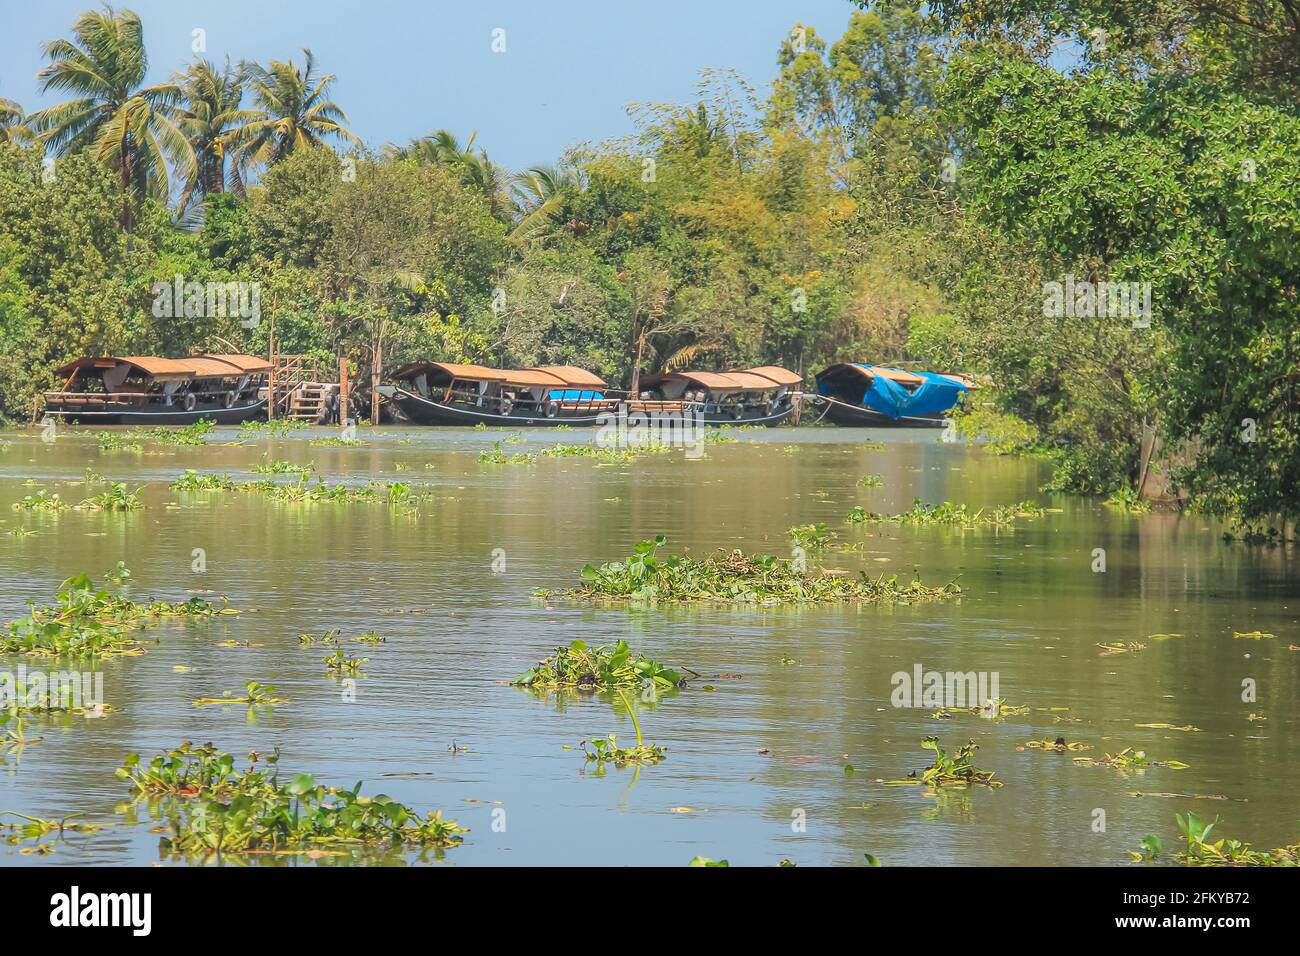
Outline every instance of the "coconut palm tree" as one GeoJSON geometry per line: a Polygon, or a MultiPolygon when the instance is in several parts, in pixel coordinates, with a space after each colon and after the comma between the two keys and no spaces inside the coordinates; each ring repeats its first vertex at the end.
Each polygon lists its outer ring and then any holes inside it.
{"type": "Polygon", "coordinates": [[[485,151],[472,147],[477,134],[472,134],[463,149],[454,135],[446,130],[440,129],[427,136],[412,141],[406,146],[390,150],[397,158],[409,158],[423,164],[444,166],[454,171],[461,183],[482,193],[488,202],[492,215],[502,222],[509,223],[514,219],[515,207],[510,192],[514,177],[504,168],[490,160],[485,151]]]}
{"type": "Polygon", "coordinates": [[[23,143],[30,139],[30,133],[25,124],[25,114],[21,106],[17,102],[0,97],[0,144],[7,143],[23,143]]]}
{"type": "MultiPolygon", "coordinates": [[[[195,168],[181,195],[178,208],[183,215],[192,202],[200,203],[204,196],[223,192],[227,187],[226,157],[244,134],[246,125],[265,117],[258,111],[240,108],[243,95],[243,75],[232,69],[228,61],[220,70],[209,60],[199,60],[174,78],[181,90],[181,102],[176,111],[176,124],[189,141],[195,157],[195,168]]],[[[243,193],[243,183],[237,164],[232,164],[229,173],[229,187],[237,193],[243,193]]]]}
{"type": "Polygon", "coordinates": [[[194,153],[170,117],[180,92],[173,83],[142,87],[148,69],[140,18],[128,9],[118,13],[107,4],[102,11],[84,12],[73,25],[74,40],[59,39],[49,42],[44,53],[50,64],[38,73],[42,92],[57,91],[74,94],[76,98],[28,116],[28,126],[45,149],[61,156],[89,147],[98,161],[117,174],[126,199],[122,216],[123,227],[131,227],[130,197],[150,196],[165,201],[169,192],[168,159],[183,179],[193,175],[194,153]]]}
{"type": "Polygon", "coordinates": [[[336,138],[360,146],[362,141],[346,128],[347,116],[328,96],[335,74],[319,75],[312,52],[304,47],[305,64],[301,67],[293,61],[271,61],[267,68],[254,63],[243,63],[243,70],[255,105],[263,116],[244,125],[236,150],[239,167],[244,168],[251,164],[272,165],[300,148],[320,146],[326,138],[336,138]]]}
{"type": "Polygon", "coordinates": [[[517,211],[517,220],[509,238],[517,244],[544,240],[566,202],[582,188],[580,175],[571,168],[543,165],[538,165],[514,177],[515,204],[517,211]]]}

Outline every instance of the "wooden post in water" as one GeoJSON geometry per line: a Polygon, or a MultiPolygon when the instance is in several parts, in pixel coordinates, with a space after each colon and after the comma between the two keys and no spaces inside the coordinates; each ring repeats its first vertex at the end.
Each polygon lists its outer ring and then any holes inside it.
{"type": "Polygon", "coordinates": [[[339,392],[339,426],[347,426],[349,417],[349,406],[350,396],[349,392],[348,361],[346,357],[341,357],[338,364],[340,385],[339,392]]]}
{"type": "Polygon", "coordinates": [[[371,424],[377,427],[380,423],[380,396],[377,390],[381,380],[382,358],[382,340],[375,342],[372,358],[371,379],[371,424]]]}

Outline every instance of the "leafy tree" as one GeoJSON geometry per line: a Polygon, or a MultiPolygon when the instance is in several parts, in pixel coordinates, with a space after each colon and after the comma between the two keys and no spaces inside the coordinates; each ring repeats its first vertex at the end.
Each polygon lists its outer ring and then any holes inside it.
{"type": "MultiPolygon", "coordinates": [[[[220,69],[208,60],[199,60],[175,78],[180,90],[180,103],[176,110],[176,123],[189,142],[195,157],[194,172],[181,193],[177,208],[183,213],[193,201],[201,201],[205,196],[224,193],[227,183],[226,158],[245,133],[244,125],[259,118],[259,112],[240,108],[243,97],[243,78],[227,64],[220,69]]],[[[236,192],[243,192],[244,185],[237,165],[231,165],[230,184],[236,192]]]]}
{"type": "Polygon", "coordinates": [[[304,47],[304,62],[301,66],[292,60],[284,61],[272,60],[267,67],[245,62],[242,67],[253,102],[262,115],[245,123],[237,142],[236,155],[241,169],[253,164],[273,165],[298,150],[317,147],[330,139],[360,145],[360,139],[346,127],[347,116],[329,97],[330,88],[335,78],[334,74],[319,75],[313,53],[304,47]]]}
{"type": "MultiPolygon", "coordinates": [[[[82,13],[73,26],[74,40],[58,39],[49,42],[44,53],[50,64],[39,72],[42,92],[58,91],[75,94],[76,98],[29,115],[27,123],[44,147],[63,157],[89,147],[98,161],[115,173],[126,196],[166,199],[169,190],[168,159],[184,179],[193,175],[194,152],[170,116],[180,93],[174,83],[142,87],[148,67],[140,18],[129,9],[118,13],[107,4],[102,11],[82,13]]],[[[124,203],[120,217],[124,228],[130,228],[132,217],[131,203],[124,203]]]]}

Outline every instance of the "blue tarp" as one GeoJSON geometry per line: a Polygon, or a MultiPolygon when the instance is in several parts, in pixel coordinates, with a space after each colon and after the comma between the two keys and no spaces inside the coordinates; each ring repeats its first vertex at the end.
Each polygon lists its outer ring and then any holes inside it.
{"type": "MultiPolygon", "coordinates": [[[[863,405],[894,420],[907,416],[911,417],[941,413],[954,408],[967,386],[933,372],[912,372],[926,381],[910,392],[898,383],[879,375],[873,376],[872,383],[862,398],[863,405]]],[[[870,371],[875,367],[854,362],[859,367],[870,371]]]]}
{"type": "Polygon", "coordinates": [[[604,397],[602,393],[590,390],[582,390],[570,389],[564,390],[558,389],[552,390],[549,394],[549,398],[553,400],[566,401],[583,401],[602,400],[604,397]]]}

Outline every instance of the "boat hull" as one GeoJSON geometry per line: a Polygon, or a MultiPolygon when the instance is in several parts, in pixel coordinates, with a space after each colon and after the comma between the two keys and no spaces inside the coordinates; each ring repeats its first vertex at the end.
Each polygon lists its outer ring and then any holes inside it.
{"type": "MultiPolygon", "coordinates": [[[[552,417],[529,410],[516,410],[510,414],[495,413],[484,409],[471,409],[435,402],[397,387],[387,386],[382,392],[413,424],[470,427],[480,424],[508,427],[553,427],[563,425],[571,427],[594,427],[610,421],[619,413],[616,405],[601,411],[559,412],[552,417]]],[[[702,423],[708,425],[776,425],[786,420],[793,412],[793,406],[785,406],[773,414],[762,410],[748,411],[739,418],[727,414],[704,413],[702,423]]],[[[644,413],[644,402],[636,402],[629,408],[628,415],[644,413]]],[[[678,407],[676,414],[683,414],[678,407]]]]}
{"type": "Polygon", "coordinates": [[[949,417],[942,413],[919,416],[905,416],[896,420],[871,409],[859,406],[851,406],[835,400],[830,405],[826,416],[829,421],[843,427],[879,427],[943,428],[949,417]]]}
{"type": "Polygon", "coordinates": [[[267,402],[263,399],[253,403],[226,408],[196,408],[190,411],[182,409],[135,410],[114,408],[90,409],[47,408],[46,416],[59,418],[67,422],[85,425],[190,425],[202,420],[210,420],[221,425],[238,424],[251,420],[265,413],[267,402]]]}

